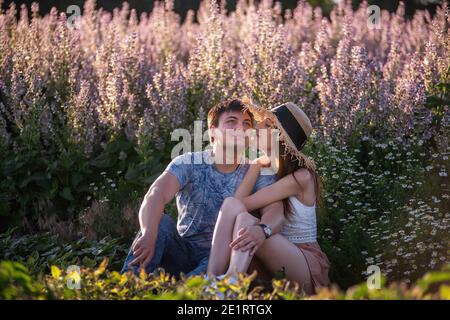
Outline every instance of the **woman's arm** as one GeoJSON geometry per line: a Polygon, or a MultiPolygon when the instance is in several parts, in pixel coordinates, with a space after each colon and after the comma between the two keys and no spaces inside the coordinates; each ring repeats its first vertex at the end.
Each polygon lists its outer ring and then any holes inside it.
{"type": "Polygon", "coordinates": [[[251,163],[249,168],[242,181],[235,193],[235,198],[242,200],[246,197],[250,195],[253,189],[259,175],[261,166],[259,164],[253,163],[251,163]]]}
{"type": "Polygon", "coordinates": [[[294,173],[297,180],[290,174],[282,178],[270,186],[265,187],[251,195],[246,197],[241,200],[249,212],[266,206],[274,202],[282,200],[290,196],[297,195],[308,183],[312,183],[314,182],[312,174],[307,169],[299,169],[294,173]]]}
{"type": "Polygon", "coordinates": [[[260,174],[260,169],[270,164],[270,159],[265,156],[253,160],[248,170],[244,177],[243,181],[241,183],[235,193],[235,198],[242,200],[251,194],[257,180],[260,174]]]}

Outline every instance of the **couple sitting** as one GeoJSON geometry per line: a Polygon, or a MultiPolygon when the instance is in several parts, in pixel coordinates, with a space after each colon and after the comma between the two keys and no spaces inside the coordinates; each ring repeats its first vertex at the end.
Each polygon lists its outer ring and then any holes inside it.
{"type": "Polygon", "coordinates": [[[314,293],[318,288],[329,284],[328,276],[329,262],[316,241],[316,204],[319,194],[319,177],[315,171],[314,162],[300,152],[312,130],[310,120],[299,107],[289,102],[268,111],[238,99],[234,99],[219,104],[208,112],[208,127],[213,150],[186,153],[175,158],[152,185],[145,196],[139,212],[140,229],[129,251],[122,272],[130,270],[137,274],[142,267],[148,274],[160,267],[177,277],[181,272],[188,276],[206,273],[210,276],[229,274],[233,276],[255,270],[272,274],[283,269],[287,279],[298,283],[306,294],[314,293]],[[278,140],[279,157],[264,156],[251,161],[242,156],[249,141],[235,133],[231,138],[226,132],[242,133],[256,128],[258,147],[267,155],[271,154],[271,143],[261,146],[260,140],[276,132],[278,140]],[[178,220],[176,225],[169,215],[164,213],[164,208],[176,195],[178,220]]]}

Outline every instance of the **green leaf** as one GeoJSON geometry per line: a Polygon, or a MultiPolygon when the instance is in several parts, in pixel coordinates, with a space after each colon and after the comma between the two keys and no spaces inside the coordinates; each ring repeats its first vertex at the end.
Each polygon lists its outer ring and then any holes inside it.
{"type": "Polygon", "coordinates": [[[418,280],[418,284],[421,288],[423,291],[427,291],[429,287],[433,284],[443,282],[450,281],[450,273],[448,272],[434,271],[435,272],[430,272],[421,278],[423,279],[418,280]]]}
{"type": "Polygon", "coordinates": [[[206,284],[206,282],[202,277],[196,276],[191,278],[186,282],[186,286],[189,288],[195,288],[200,287],[206,284]]]}
{"type": "Polygon", "coordinates": [[[77,189],[77,187],[83,179],[83,175],[77,172],[73,172],[71,176],[71,184],[72,188],[77,189]]]}
{"type": "Polygon", "coordinates": [[[144,183],[149,184],[153,183],[157,178],[160,174],[159,172],[155,174],[154,174],[144,178],[144,180],[143,178],[144,183]]]}
{"type": "Polygon", "coordinates": [[[130,165],[127,170],[127,171],[125,175],[125,179],[128,180],[132,180],[136,179],[139,175],[139,171],[134,165],[130,165]]]}
{"type": "Polygon", "coordinates": [[[28,257],[27,261],[27,265],[29,266],[33,266],[37,261],[39,257],[39,253],[36,251],[35,251],[28,257]]]}
{"type": "Polygon", "coordinates": [[[53,181],[52,179],[52,185],[50,190],[48,190],[47,194],[50,199],[53,199],[58,193],[58,182],[55,178],[53,181]]]}
{"type": "Polygon", "coordinates": [[[82,259],[82,263],[87,267],[92,268],[94,267],[96,263],[95,260],[91,259],[86,256],[82,259]]]}
{"type": "Polygon", "coordinates": [[[443,83],[439,83],[435,85],[436,88],[444,92],[445,93],[448,89],[450,92],[450,83],[446,83],[442,82],[443,83]]]}
{"type": "Polygon", "coordinates": [[[61,196],[61,197],[69,201],[73,201],[74,200],[74,196],[73,198],[70,188],[66,187],[58,194],[61,196]]]}
{"type": "Polygon", "coordinates": [[[22,188],[26,187],[30,182],[35,181],[46,180],[46,174],[43,172],[37,172],[39,173],[34,173],[34,174],[25,178],[20,182],[19,187],[22,188]]]}
{"type": "Polygon", "coordinates": [[[90,164],[95,167],[97,168],[106,169],[112,167],[114,164],[114,162],[112,158],[107,154],[101,154],[101,155],[94,159],[90,161],[90,164]]]}
{"type": "Polygon", "coordinates": [[[441,106],[449,105],[450,104],[450,100],[436,96],[428,96],[426,100],[426,106],[429,108],[435,108],[441,106]]]}

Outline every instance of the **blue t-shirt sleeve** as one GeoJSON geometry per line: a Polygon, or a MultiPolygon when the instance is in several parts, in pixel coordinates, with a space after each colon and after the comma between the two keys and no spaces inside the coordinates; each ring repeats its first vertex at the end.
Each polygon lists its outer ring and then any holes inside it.
{"type": "Polygon", "coordinates": [[[176,177],[180,185],[180,189],[183,189],[191,179],[193,162],[192,164],[192,153],[185,153],[187,154],[180,155],[173,159],[169,164],[165,170],[170,173],[176,177]]]}
{"type": "Polygon", "coordinates": [[[276,182],[276,175],[274,174],[268,174],[262,175],[260,174],[255,184],[253,191],[253,193],[258,191],[259,190],[276,182]]]}

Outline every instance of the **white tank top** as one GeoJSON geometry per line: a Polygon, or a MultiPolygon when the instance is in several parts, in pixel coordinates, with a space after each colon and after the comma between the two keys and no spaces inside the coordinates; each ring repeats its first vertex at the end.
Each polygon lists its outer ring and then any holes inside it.
{"type": "Polygon", "coordinates": [[[294,196],[290,196],[288,199],[292,208],[293,212],[289,220],[286,219],[280,233],[284,237],[291,242],[296,243],[309,243],[318,241],[317,240],[316,209],[316,205],[310,206],[306,206],[301,202],[294,196]]]}

